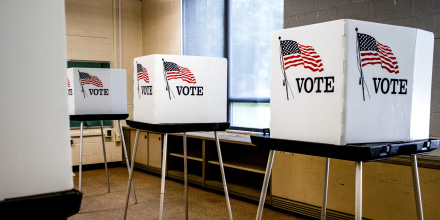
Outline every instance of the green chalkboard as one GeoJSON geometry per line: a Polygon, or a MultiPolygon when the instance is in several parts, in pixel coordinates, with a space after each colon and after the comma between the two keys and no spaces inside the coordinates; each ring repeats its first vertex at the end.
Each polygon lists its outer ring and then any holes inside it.
{"type": "MultiPolygon", "coordinates": [[[[84,61],[73,61],[69,60],[68,62],[67,60],[67,68],[79,67],[86,68],[110,68],[110,62],[106,62],[84,61]]],[[[84,127],[91,127],[100,126],[100,122],[99,120],[97,121],[85,121],[84,123],[84,127]]],[[[80,122],[78,121],[70,121],[70,127],[73,128],[79,128],[80,126],[80,122]]],[[[104,120],[103,123],[104,126],[112,126],[112,120],[104,120]]]]}

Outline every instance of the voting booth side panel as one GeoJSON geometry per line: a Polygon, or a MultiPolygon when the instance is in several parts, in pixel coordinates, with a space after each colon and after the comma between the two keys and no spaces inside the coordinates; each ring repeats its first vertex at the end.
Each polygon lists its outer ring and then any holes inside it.
{"type": "MultiPolygon", "coordinates": [[[[73,186],[69,125],[66,77],[66,43],[64,1],[52,1],[38,2],[29,0],[27,1],[1,1],[0,6],[0,22],[2,29],[0,36],[2,43],[0,66],[1,77],[0,82],[0,122],[0,137],[2,141],[0,148],[0,202],[4,200],[42,194],[71,190],[73,186]]],[[[10,210],[2,210],[3,214],[10,210]]]]}
{"type": "Polygon", "coordinates": [[[418,29],[352,20],[347,20],[346,26],[347,44],[347,78],[345,143],[385,142],[392,141],[412,141],[414,137],[423,138],[429,138],[429,106],[431,83],[432,65],[428,63],[432,58],[432,53],[423,54],[415,52],[421,49],[429,51],[433,51],[432,44],[417,35],[418,29]],[[410,133],[415,132],[419,135],[414,135],[410,133]]]}
{"type": "Polygon", "coordinates": [[[340,144],[343,128],[344,82],[344,20],[339,20],[325,23],[275,31],[271,34],[271,96],[270,111],[271,119],[270,126],[272,139],[273,138],[340,144]]]}
{"type": "Polygon", "coordinates": [[[216,80],[209,80],[208,85],[210,96],[207,103],[208,107],[207,109],[208,113],[208,122],[227,122],[227,79],[228,75],[227,68],[227,59],[221,58],[213,58],[215,59],[210,58],[209,61],[208,71],[209,75],[216,80]]]}
{"type": "Polygon", "coordinates": [[[426,139],[429,137],[430,119],[431,94],[433,61],[434,39],[433,33],[417,29],[416,47],[415,56],[416,58],[414,68],[414,86],[412,102],[412,111],[411,124],[410,139],[413,140],[426,139]]]}
{"type": "MultiPolygon", "coordinates": [[[[112,100],[111,101],[111,107],[112,111],[116,114],[123,114],[127,113],[127,89],[126,70],[124,69],[110,69],[111,75],[111,89],[112,87],[111,96],[112,100]]],[[[110,91],[104,91],[104,94],[109,94],[110,96],[110,91]]]]}
{"type": "Polygon", "coordinates": [[[155,64],[155,59],[148,58],[151,56],[145,56],[143,57],[139,57],[134,59],[134,67],[133,80],[134,78],[133,91],[134,94],[133,99],[134,106],[133,113],[133,120],[136,121],[155,124],[157,123],[155,114],[156,110],[155,98],[158,96],[158,87],[154,85],[156,81],[163,79],[163,74],[160,74],[157,69],[160,67],[155,64]]]}

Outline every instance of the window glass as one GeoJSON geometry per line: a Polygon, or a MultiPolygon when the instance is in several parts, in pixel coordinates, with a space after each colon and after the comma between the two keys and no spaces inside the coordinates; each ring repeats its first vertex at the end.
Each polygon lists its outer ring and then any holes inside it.
{"type": "Polygon", "coordinates": [[[231,126],[238,127],[263,128],[268,128],[270,121],[270,112],[269,103],[249,103],[250,102],[267,102],[270,98],[270,59],[271,53],[270,36],[272,31],[282,29],[283,27],[283,16],[284,4],[283,0],[257,1],[247,0],[231,0],[229,7],[229,52],[228,56],[229,66],[229,88],[230,112],[231,126]],[[248,104],[234,101],[248,100],[248,104]]]}
{"type": "Polygon", "coordinates": [[[183,3],[183,54],[186,55],[200,56],[219,57],[225,57],[225,38],[224,34],[225,26],[225,2],[218,0],[185,0],[183,3]]]}
{"type": "Polygon", "coordinates": [[[230,17],[229,36],[229,54],[228,54],[230,69],[229,75],[230,79],[229,94],[230,98],[244,98],[248,99],[259,98],[270,98],[270,57],[271,53],[270,36],[272,31],[282,29],[283,25],[283,0],[259,1],[254,1],[232,0],[230,4],[229,17],[230,17]]]}
{"type": "Polygon", "coordinates": [[[272,31],[282,29],[283,23],[284,0],[183,0],[183,55],[223,57],[228,58],[228,115],[232,127],[269,128],[270,112],[269,104],[270,94],[270,58],[271,54],[270,37],[272,31]]]}
{"type": "Polygon", "coordinates": [[[270,117],[269,116],[270,112],[269,103],[251,103],[235,102],[231,102],[231,119],[230,123],[236,127],[240,125],[239,127],[250,128],[269,128],[270,117]]]}

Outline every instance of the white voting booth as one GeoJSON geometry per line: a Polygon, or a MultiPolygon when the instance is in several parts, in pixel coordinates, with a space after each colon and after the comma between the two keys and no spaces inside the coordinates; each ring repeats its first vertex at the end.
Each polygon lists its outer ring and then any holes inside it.
{"type": "Polygon", "coordinates": [[[69,115],[100,114],[127,114],[127,98],[126,77],[126,73],[125,69],[112,69],[90,68],[69,68],[67,71],[68,89],[69,115]]]}
{"type": "Polygon", "coordinates": [[[134,80],[133,88],[134,96],[134,106],[133,119],[137,121],[156,124],[161,123],[198,123],[221,122],[227,122],[226,114],[227,104],[226,98],[227,92],[227,60],[224,58],[168,55],[150,55],[139,57],[134,59],[134,67],[135,71],[133,76],[134,80]]]}
{"type": "MultiPolygon", "coordinates": [[[[184,170],[186,218],[188,218],[187,159],[186,132],[195,131],[213,131],[215,138],[227,206],[230,219],[232,219],[232,214],[223,166],[219,141],[217,131],[223,131],[228,128],[226,108],[227,104],[227,60],[223,58],[192,56],[166,55],[157,54],[134,58],[133,88],[134,100],[133,121],[127,120],[128,125],[137,129],[132,159],[132,164],[135,160],[140,129],[163,133],[162,177],[159,220],[163,218],[165,186],[165,177],[167,153],[167,141],[168,133],[183,133],[184,170]]],[[[128,187],[124,220],[127,214],[130,185],[128,187]]],[[[133,167],[129,179],[133,178],[133,167]]]]}
{"type": "MultiPolygon", "coordinates": [[[[83,143],[83,137],[84,121],[93,120],[99,120],[101,125],[101,131],[104,163],[106,172],[108,193],[110,193],[110,183],[107,164],[105,141],[103,126],[103,120],[118,120],[118,125],[121,135],[123,148],[126,160],[127,168],[130,171],[130,166],[122,128],[121,120],[125,120],[128,116],[127,111],[127,99],[126,76],[126,71],[122,69],[83,68],[69,68],[67,71],[67,88],[70,120],[80,121],[80,149],[79,172],[79,190],[82,191],[82,165],[83,143]]],[[[135,192],[135,203],[137,203],[135,192]]]]}
{"type": "Polygon", "coordinates": [[[429,138],[429,132],[431,83],[434,38],[432,33],[419,29],[352,20],[337,20],[334,21],[275,31],[271,35],[272,54],[271,59],[271,137],[276,138],[336,144],[394,141],[406,141],[429,138]]]}
{"type": "Polygon", "coordinates": [[[73,208],[73,212],[78,210],[81,197],[79,197],[79,203],[74,206],[63,199],[63,192],[70,191],[74,188],[73,184],[68,109],[65,72],[66,68],[66,41],[64,5],[64,1],[40,1],[25,0],[21,1],[0,1],[0,37],[1,41],[0,60],[0,137],[1,141],[0,148],[0,208],[2,215],[18,218],[28,215],[36,217],[43,215],[47,217],[65,217],[74,213],[59,213],[63,210],[73,208]],[[49,204],[47,198],[54,198],[57,202],[49,204]],[[20,209],[15,204],[28,204],[20,209]]]}

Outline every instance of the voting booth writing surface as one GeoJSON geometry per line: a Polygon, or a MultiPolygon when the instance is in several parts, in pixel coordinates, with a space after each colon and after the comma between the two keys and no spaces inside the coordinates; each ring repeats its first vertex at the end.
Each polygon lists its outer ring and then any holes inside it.
{"type": "Polygon", "coordinates": [[[276,138],[334,144],[399,141],[408,141],[429,138],[429,128],[430,102],[433,53],[433,33],[418,29],[346,19],[275,31],[271,34],[272,51],[271,58],[271,137],[276,138]]]}

